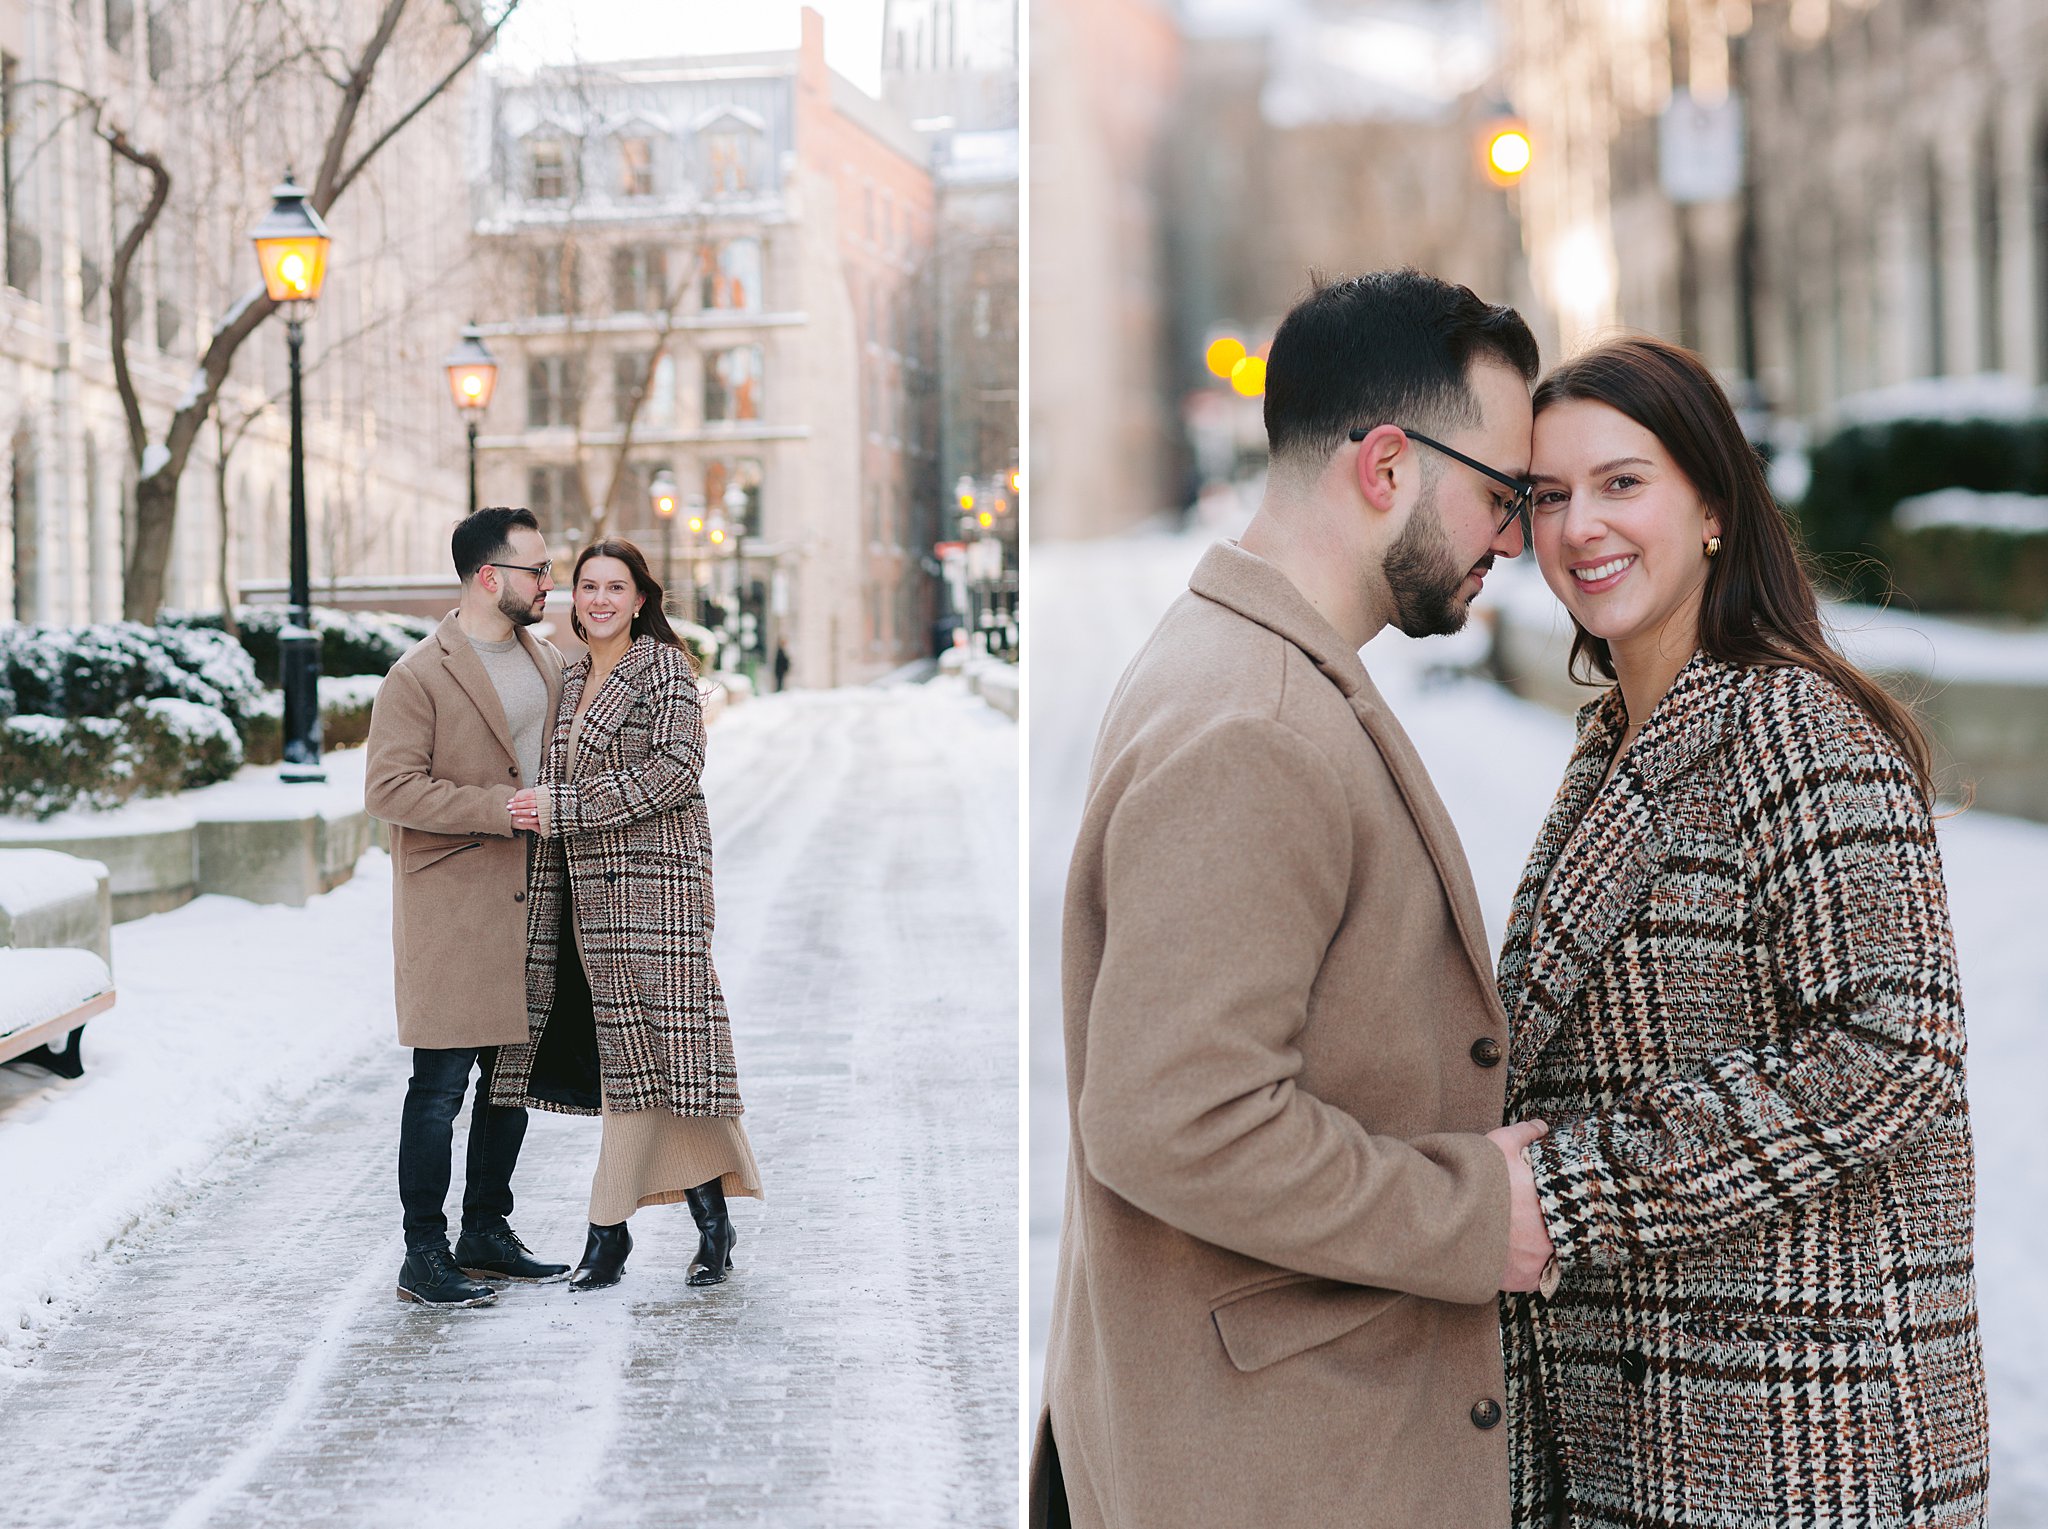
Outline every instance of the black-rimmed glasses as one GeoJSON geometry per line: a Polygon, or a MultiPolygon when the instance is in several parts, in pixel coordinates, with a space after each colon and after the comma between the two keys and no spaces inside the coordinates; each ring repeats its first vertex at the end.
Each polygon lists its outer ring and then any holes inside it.
{"type": "MultiPolygon", "coordinates": [[[[1505,531],[1508,525],[1519,520],[1525,548],[1533,543],[1530,516],[1535,485],[1529,480],[1506,474],[1430,437],[1406,427],[1398,427],[1410,439],[1430,447],[1512,490],[1513,495],[1495,534],[1505,531]]],[[[1370,428],[1353,428],[1348,434],[1351,441],[1362,442],[1370,432],[1370,428]]]]}
{"type": "Polygon", "coordinates": [[[525,572],[533,576],[537,581],[550,575],[552,567],[551,563],[543,562],[532,565],[509,564],[498,562],[489,562],[485,566],[509,570],[525,572]]]}

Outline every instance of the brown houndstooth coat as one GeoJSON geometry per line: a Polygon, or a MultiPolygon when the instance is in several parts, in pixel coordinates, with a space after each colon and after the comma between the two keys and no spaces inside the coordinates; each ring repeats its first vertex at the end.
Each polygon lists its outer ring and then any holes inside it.
{"type": "Polygon", "coordinates": [[[589,674],[588,656],[568,668],[541,774],[542,825],[529,878],[527,976],[529,1040],[502,1050],[495,1074],[495,1100],[570,1113],[599,1113],[587,1090],[560,1087],[564,1047],[549,1025],[582,1023],[556,1002],[565,872],[572,890],[588,978],[597,1062],[605,1103],[617,1113],[665,1107],[684,1117],[741,1115],[726,1006],[710,955],[714,915],[710,832],[700,783],[706,737],[694,672],[683,650],[641,636],[619,661],[583,719],[574,778],[565,778],[570,726],[589,674]]]}
{"type": "Polygon", "coordinates": [[[1804,668],[1738,669],[1699,654],[1685,667],[1606,786],[1600,783],[1626,720],[1618,689],[1581,711],[1579,743],[1520,883],[1506,935],[1499,982],[1513,1028],[1508,1118],[1545,1117],[1554,1131],[1531,1151],[1540,1199],[1563,1269],[1556,1294],[1503,1297],[1516,1526],[1888,1529],[1982,1524],[1987,1480],[1986,1401],[1976,1322],[1972,1254],[1973,1165],[1964,1089],[1963,1018],[1936,835],[1911,773],[1889,740],[1834,686],[1804,668]]]}

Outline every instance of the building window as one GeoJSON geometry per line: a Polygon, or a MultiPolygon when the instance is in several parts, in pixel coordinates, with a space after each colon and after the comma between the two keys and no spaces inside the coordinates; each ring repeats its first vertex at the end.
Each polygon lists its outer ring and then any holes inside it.
{"type": "Polygon", "coordinates": [[[2002,277],[2000,250],[2001,228],[1996,143],[1993,126],[1987,122],[1979,137],[1976,173],[1976,237],[1978,268],[1979,372],[1994,372],[2002,368],[2001,297],[1999,288],[2002,277]]]}
{"type": "Polygon", "coordinates": [[[741,346],[706,354],[704,418],[707,422],[726,422],[761,419],[763,358],[760,346],[741,346]]]}
{"type": "Polygon", "coordinates": [[[650,313],[662,311],[667,305],[666,274],[666,250],[660,245],[634,245],[614,249],[612,256],[612,303],[615,313],[650,313]]]}
{"type": "Polygon", "coordinates": [[[613,403],[615,419],[621,427],[635,419],[639,411],[643,391],[647,384],[651,353],[644,351],[626,351],[615,353],[613,367],[613,403]]]}
{"type": "Polygon", "coordinates": [[[99,303],[104,284],[101,268],[96,260],[89,256],[80,254],[79,269],[82,313],[88,321],[96,323],[101,319],[99,303]]]}
{"type": "Polygon", "coordinates": [[[1922,211],[1924,220],[1922,244],[1925,256],[1925,280],[1924,287],[1926,334],[1925,377],[1938,377],[1946,374],[1948,366],[1941,175],[1936,155],[1930,149],[1924,162],[1922,211]]]}
{"type": "Polygon", "coordinates": [[[125,53],[134,28],[134,0],[106,0],[105,21],[105,34],[108,47],[118,53],[125,53]]]}
{"type": "Polygon", "coordinates": [[[644,136],[634,136],[620,140],[622,167],[622,193],[629,198],[641,198],[653,196],[655,189],[652,139],[644,136]]]}
{"type": "Polygon", "coordinates": [[[763,477],[762,463],[756,458],[715,459],[706,463],[704,470],[704,499],[707,510],[727,513],[725,502],[728,489],[736,483],[746,496],[744,512],[745,533],[752,538],[762,534],[761,494],[763,477]]]}
{"type": "Polygon", "coordinates": [[[578,263],[575,249],[572,245],[558,244],[539,248],[533,252],[534,313],[539,316],[555,316],[575,311],[578,306],[578,263]]]}
{"type": "Polygon", "coordinates": [[[41,248],[38,236],[22,216],[17,179],[18,61],[10,56],[0,55],[0,215],[4,215],[4,252],[6,285],[33,299],[40,297],[41,248]]]}
{"type": "Polygon", "coordinates": [[[761,251],[759,240],[738,237],[703,249],[700,256],[701,269],[700,300],[703,310],[754,311],[760,307],[761,251]]]}
{"type": "Polygon", "coordinates": [[[568,193],[567,160],[564,143],[557,139],[541,139],[530,142],[527,147],[529,199],[536,201],[554,201],[563,199],[568,193]]]}
{"type": "Polygon", "coordinates": [[[706,178],[708,194],[713,197],[736,195],[750,190],[753,184],[756,134],[744,128],[729,128],[706,134],[706,178]]]}
{"type": "Polygon", "coordinates": [[[147,68],[151,81],[161,81],[173,68],[175,60],[175,39],[174,24],[158,9],[152,9],[148,14],[146,28],[147,68]]]}
{"type": "Polygon", "coordinates": [[[581,379],[578,359],[574,357],[534,357],[528,361],[528,427],[534,429],[571,425],[577,418],[581,379]]]}
{"type": "Polygon", "coordinates": [[[545,534],[556,538],[571,525],[580,525],[586,516],[581,477],[576,467],[549,465],[529,468],[527,506],[539,521],[545,534]]]}
{"type": "Polygon", "coordinates": [[[158,299],[155,309],[157,349],[164,354],[173,353],[177,347],[182,325],[182,318],[178,305],[166,299],[158,299]]]}

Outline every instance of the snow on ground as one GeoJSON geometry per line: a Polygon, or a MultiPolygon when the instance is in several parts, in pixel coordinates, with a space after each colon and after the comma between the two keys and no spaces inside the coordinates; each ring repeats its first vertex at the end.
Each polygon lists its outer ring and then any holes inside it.
{"type": "MultiPolygon", "coordinates": [[[[0,1070],[0,1406],[12,1450],[65,1466],[16,1478],[4,1517],[22,1528],[78,1525],[86,1485],[94,1527],[308,1523],[378,1526],[417,1517],[550,1525],[728,1524],[979,1525],[1008,1522],[1015,1505],[1017,728],[951,680],[922,687],[784,695],[738,708],[712,730],[706,788],[719,855],[717,952],[766,1203],[736,1202],[735,1277],[713,1292],[682,1285],[696,1235],[682,1206],[641,1212],[625,1284],[580,1298],[560,1286],[512,1289],[485,1311],[436,1313],[391,1298],[400,1249],[393,1162],[405,1067],[390,1017],[389,860],[366,855],[355,880],[301,909],[261,908],[214,896],[114,931],[121,1003],[87,1030],[84,1079],[0,1070]]],[[[592,1120],[534,1113],[515,1183],[515,1224],[543,1257],[575,1258],[598,1136],[592,1120]]]]}
{"type": "MultiPolygon", "coordinates": [[[[2041,1023],[2048,986],[2048,943],[2039,939],[2039,910],[2048,904],[2048,826],[1970,811],[1944,820],[1940,829],[1969,1024],[1971,1105],[1978,1161],[1978,1277],[1992,1415],[1992,1529],[2034,1529],[2048,1521],[2048,1330],[2037,1318],[2048,1287],[2048,1160],[2039,1147],[2039,1079],[2048,1059],[2048,1028],[2041,1023]]],[[[1030,634],[1033,683],[1029,781],[1031,793],[1029,1115],[1030,1416],[1039,1406],[1065,1173],[1067,1120],[1058,990],[1060,900],[1097,726],[1117,678],[1212,539],[1237,528],[1218,524],[1184,536],[1149,531],[1112,541],[1045,545],[1033,550],[1030,634]]],[[[1465,843],[1490,936],[1497,949],[1515,882],[1570,752],[1573,723],[1481,681],[1444,676],[1444,656],[1458,639],[1410,640],[1390,631],[1365,649],[1366,665],[1423,756],[1465,843]]],[[[1511,599],[1521,614],[1547,620],[1547,594],[1533,568],[1498,566],[1480,600],[1511,599]]],[[[1957,629],[1973,667],[1996,666],[2000,639],[1981,631],[1957,629]]],[[[1914,618],[1923,654],[1938,644],[1945,673],[1953,624],[1914,618]]],[[[2048,663],[2019,657],[2012,667],[2048,680],[2048,663]]],[[[2041,636],[2012,638],[2015,650],[2038,652],[2041,636]]]]}

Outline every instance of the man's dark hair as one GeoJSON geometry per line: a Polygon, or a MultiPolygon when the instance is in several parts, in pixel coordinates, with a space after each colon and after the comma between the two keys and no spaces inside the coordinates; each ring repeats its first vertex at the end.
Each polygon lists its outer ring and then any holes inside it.
{"type": "Polygon", "coordinates": [[[460,522],[451,538],[451,551],[459,581],[467,584],[485,564],[499,560],[509,548],[509,536],[515,528],[541,530],[536,517],[526,508],[488,507],[477,511],[460,522]]]}
{"type": "Polygon", "coordinates": [[[1264,416],[1272,461],[1322,465],[1355,428],[1394,424],[1431,433],[1480,423],[1480,408],[1468,381],[1472,363],[1485,358],[1511,367],[1533,384],[1539,368],[1538,344],[1514,309],[1486,303],[1468,288],[1410,269],[1374,272],[1333,282],[1311,272],[1312,291],[1287,314],[1272,342],[1267,360],[1264,416]]]}

